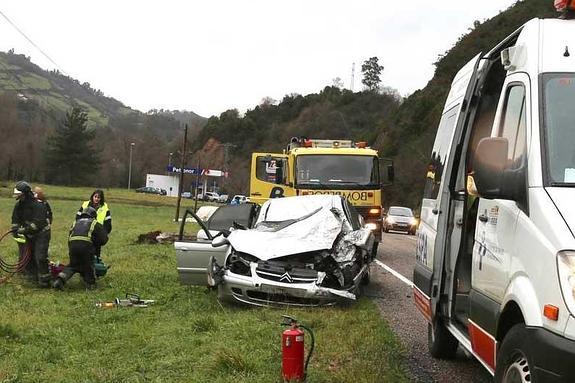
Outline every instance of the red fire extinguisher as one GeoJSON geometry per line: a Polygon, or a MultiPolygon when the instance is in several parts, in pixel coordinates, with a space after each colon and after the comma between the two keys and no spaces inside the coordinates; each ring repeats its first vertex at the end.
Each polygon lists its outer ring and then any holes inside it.
{"type": "Polygon", "coordinates": [[[283,324],[291,327],[282,333],[282,377],[284,381],[291,382],[302,382],[306,379],[307,373],[307,367],[313,352],[315,341],[313,331],[309,328],[303,325],[298,324],[297,320],[291,317],[283,315],[283,324]],[[312,343],[304,365],[304,356],[305,350],[304,348],[305,340],[303,328],[310,333],[312,343]]]}

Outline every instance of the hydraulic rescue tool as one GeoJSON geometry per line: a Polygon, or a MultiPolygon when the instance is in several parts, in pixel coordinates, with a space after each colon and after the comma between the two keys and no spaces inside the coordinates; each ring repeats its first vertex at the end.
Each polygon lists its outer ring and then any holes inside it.
{"type": "Polygon", "coordinates": [[[145,308],[149,305],[155,302],[155,300],[151,300],[141,299],[139,295],[131,293],[125,293],[125,299],[123,299],[116,297],[113,302],[100,302],[96,303],[96,307],[101,308],[129,307],[145,308]]]}
{"type": "Polygon", "coordinates": [[[301,382],[305,381],[307,374],[307,369],[309,361],[313,353],[315,342],[313,331],[309,327],[299,324],[297,320],[289,316],[283,315],[282,325],[291,327],[282,333],[282,377],[285,382],[293,382],[291,381],[301,382]],[[311,339],[311,345],[304,365],[304,352],[305,354],[304,343],[305,338],[303,329],[309,332],[311,339]]]}

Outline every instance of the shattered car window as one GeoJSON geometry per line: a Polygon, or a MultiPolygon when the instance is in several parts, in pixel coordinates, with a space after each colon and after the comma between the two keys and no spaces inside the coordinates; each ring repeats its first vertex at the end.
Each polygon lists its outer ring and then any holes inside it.
{"type": "Polygon", "coordinates": [[[252,225],[258,209],[257,205],[249,203],[244,204],[223,206],[217,209],[210,218],[207,223],[208,230],[229,230],[235,222],[245,227],[250,227],[252,225]]]}

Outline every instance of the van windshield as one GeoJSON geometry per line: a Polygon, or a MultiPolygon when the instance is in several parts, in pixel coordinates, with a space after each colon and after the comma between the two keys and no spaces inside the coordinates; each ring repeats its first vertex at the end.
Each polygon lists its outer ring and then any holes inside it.
{"type": "Polygon", "coordinates": [[[296,161],[296,181],[298,186],[312,189],[333,188],[338,188],[340,189],[364,187],[379,188],[379,162],[377,157],[352,155],[299,155],[296,161]]]}
{"type": "Polygon", "coordinates": [[[575,100],[575,73],[563,73],[561,74],[543,74],[542,79],[544,110],[545,148],[547,163],[546,172],[552,186],[573,186],[575,182],[575,151],[573,147],[575,140],[575,114],[573,108],[575,100]]]}

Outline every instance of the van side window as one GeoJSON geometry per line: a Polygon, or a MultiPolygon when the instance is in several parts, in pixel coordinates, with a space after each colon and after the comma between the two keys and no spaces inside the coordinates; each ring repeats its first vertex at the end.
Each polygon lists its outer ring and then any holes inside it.
{"type": "Polygon", "coordinates": [[[504,114],[501,123],[499,136],[508,139],[508,164],[518,164],[521,157],[525,155],[526,147],[525,141],[526,139],[526,121],[525,98],[525,89],[523,85],[513,85],[508,89],[505,104],[504,114]]]}
{"type": "Polygon", "coordinates": [[[453,135],[457,113],[459,109],[459,104],[443,114],[443,115],[439,125],[430,160],[427,167],[426,180],[423,198],[430,199],[436,199],[442,182],[443,170],[446,159],[453,135]]]}

